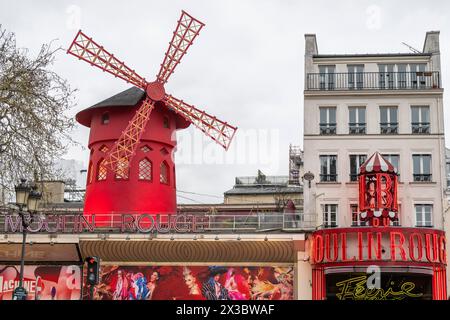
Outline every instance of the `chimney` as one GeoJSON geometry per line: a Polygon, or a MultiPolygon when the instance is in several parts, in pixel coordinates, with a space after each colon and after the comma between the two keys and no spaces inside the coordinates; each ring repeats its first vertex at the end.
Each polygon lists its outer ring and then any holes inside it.
{"type": "Polygon", "coordinates": [[[312,73],[314,72],[313,65],[313,55],[317,55],[318,53],[318,48],[315,34],[305,34],[305,69],[304,68],[305,76],[305,90],[307,87],[307,75],[308,73],[312,73]]]}
{"type": "Polygon", "coordinates": [[[440,54],[439,37],[440,31],[430,31],[426,33],[425,41],[424,42],[423,53],[432,53],[430,70],[433,71],[441,71],[440,58],[440,54]]]}

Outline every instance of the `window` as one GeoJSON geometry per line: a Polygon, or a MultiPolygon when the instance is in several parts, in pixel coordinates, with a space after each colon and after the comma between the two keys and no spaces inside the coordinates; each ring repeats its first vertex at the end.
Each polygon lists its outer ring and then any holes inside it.
{"type": "Polygon", "coordinates": [[[381,134],[397,134],[398,132],[398,108],[394,106],[388,106],[384,107],[380,107],[380,124],[381,134]]]}
{"type": "Polygon", "coordinates": [[[393,165],[396,170],[396,171],[399,175],[399,159],[400,155],[396,154],[382,154],[383,157],[393,165]]]}
{"type": "Polygon", "coordinates": [[[350,181],[357,181],[358,179],[359,169],[361,166],[366,160],[366,155],[350,155],[350,181]]]}
{"type": "Polygon", "coordinates": [[[321,156],[320,157],[320,164],[321,168],[320,179],[321,182],[336,182],[337,180],[337,155],[323,155],[321,156]]]}
{"type": "Polygon", "coordinates": [[[411,113],[412,119],[411,117],[412,133],[415,134],[429,134],[430,132],[430,123],[429,106],[412,106],[411,109],[411,113]]]}
{"type": "Polygon", "coordinates": [[[352,134],[365,134],[366,132],[366,119],[365,121],[366,116],[365,107],[350,107],[349,110],[349,133],[352,134]]]}
{"type": "Polygon", "coordinates": [[[335,86],[335,66],[333,65],[327,65],[329,66],[323,65],[325,66],[319,66],[320,82],[320,89],[325,90],[333,90],[335,86]]]}
{"type": "Polygon", "coordinates": [[[364,84],[363,79],[364,65],[349,65],[347,66],[348,70],[348,88],[351,89],[362,89],[364,84]]]}
{"type": "Polygon", "coordinates": [[[359,212],[358,205],[356,204],[352,204],[351,206],[350,204],[350,209],[352,217],[352,226],[366,226],[367,224],[367,222],[365,221],[361,221],[359,212]]]}
{"type": "Polygon", "coordinates": [[[163,119],[163,127],[166,128],[170,128],[170,125],[169,118],[165,116],[163,119]]]}
{"type": "Polygon", "coordinates": [[[121,160],[120,158],[117,164],[117,165],[115,178],[118,180],[125,180],[129,178],[129,169],[128,162],[127,160],[122,158],[121,160]]]}
{"type": "Polygon", "coordinates": [[[446,174],[447,184],[447,188],[450,188],[450,163],[448,162],[446,162],[446,174]]]}
{"type": "Polygon", "coordinates": [[[102,145],[99,150],[100,151],[104,153],[105,153],[109,150],[107,146],[106,145],[102,145]]]}
{"type": "Polygon", "coordinates": [[[334,107],[321,107],[319,108],[320,112],[320,134],[324,135],[329,134],[336,134],[336,108],[334,107]]]}
{"type": "Polygon", "coordinates": [[[101,159],[98,163],[97,170],[97,181],[102,181],[106,180],[107,176],[107,169],[105,165],[105,159],[101,159]]]}
{"type": "Polygon", "coordinates": [[[397,67],[398,75],[397,73],[398,87],[399,89],[403,89],[407,88],[407,81],[408,77],[407,68],[407,64],[398,64],[397,67]]]}
{"type": "Polygon", "coordinates": [[[379,69],[379,88],[382,89],[393,89],[394,87],[395,78],[394,69],[395,64],[380,64],[378,65],[379,69]]]}
{"type": "Polygon", "coordinates": [[[425,73],[426,69],[426,64],[410,64],[411,84],[413,88],[421,88],[425,87],[426,83],[425,73]]]}
{"type": "Polygon", "coordinates": [[[416,155],[413,155],[413,181],[420,182],[431,182],[432,180],[431,167],[431,155],[418,154],[414,154],[416,155]]]}
{"type": "Polygon", "coordinates": [[[337,205],[335,204],[327,204],[323,205],[323,225],[325,228],[336,227],[337,225],[337,205]]]}
{"type": "Polygon", "coordinates": [[[106,125],[109,124],[110,120],[109,113],[103,113],[102,116],[101,121],[102,125],[106,125]]]}
{"type": "Polygon", "coordinates": [[[143,158],[139,163],[139,180],[151,181],[152,179],[152,164],[150,160],[146,158],[143,158]]]}
{"type": "Polygon", "coordinates": [[[145,153],[146,153],[152,150],[149,146],[145,145],[141,147],[141,151],[145,153]]]}
{"type": "Polygon", "coordinates": [[[433,226],[432,219],[432,205],[430,204],[416,204],[415,206],[416,220],[416,227],[431,227],[433,226]]]}
{"type": "Polygon", "coordinates": [[[89,163],[88,172],[88,184],[92,183],[93,181],[93,174],[94,176],[93,167],[93,163],[91,162],[89,163]]]}
{"type": "Polygon", "coordinates": [[[169,168],[168,164],[164,161],[163,161],[160,166],[160,183],[163,184],[169,184],[169,168]]]}

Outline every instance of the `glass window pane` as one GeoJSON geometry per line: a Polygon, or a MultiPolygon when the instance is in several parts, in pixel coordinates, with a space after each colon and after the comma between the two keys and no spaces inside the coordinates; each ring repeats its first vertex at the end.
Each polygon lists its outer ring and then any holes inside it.
{"type": "Polygon", "coordinates": [[[332,123],[336,123],[336,108],[328,108],[329,110],[329,122],[332,123]]]}
{"type": "Polygon", "coordinates": [[[390,122],[393,123],[397,123],[397,107],[391,107],[389,108],[390,114],[390,122]]]}
{"type": "Polygon", "coordinates": [[[431,172],[431,155],[424,155],[423,157],[422,155],[423,167],[423,174],[430,174],[431,172]]]}
{"type": "Polygon", "coordinates": [[[349,122],[352,123],[356,123],[356,109],[354,108],[349,108],[349,122]]]}
{"type": "Polygon", "coordinates": [[[411,108],[412,114],[412,122],[415,123],[416,123],[420,122],[419,115],[419,108],[417,107],[413,107],[411,108]]]}
{"type": "Polygon", "coordinates": [[[321,174],[327,174],[327,157],[325,156],[320,156],[321,170],[321,174]]]}
{"type": "Polygon", "coordinates": [[[388,121],[387,115],[388,111],[388,108],[384,107],[380,107],[380,122],[383,123],[387,123],[388,121]]]}
{"type": "Polygon", "coordinates": [[[330,156],[330,174],[336,174],[337,158],[337,156],[330,156]]]}
{"type": "Polygon", "coordinates": [[[427,107],[422,107],[421,110],[421,122],[429,122],[429,108],[427,107]]]}
{"type": "Polygon", "coordinates": [[[365,108],[359,108],[358,113],[359,111],[359,116],[358,114],[359,120],[358,118],[359,123],[365,123],[365,108]]]}
{"type": "Polygon", "coordinates": [[[416,221],[417,225],[421,225],[422,223],[422,207],[421,205],[417,205],[415,206],[416,216],[416,221]]]}
{"type": "Polygon", "coordinates": [[[420,171],[420,156],[418,155],[413,155],[413,174],[418,174],[422,173],[420,171]]]}
{"type": "Polygon", "coordinates": [[[320,123],[323,124],[327,123],[327,109],[325,108],[320,108],[320,123]]]}
{"type": "Polygon", "coordinates": [[[356,159],[357,161],[357,156],[355,155],[350,155],[350,174],[355,175],[353,174],[357,174],[357,164],[356,159]]]}

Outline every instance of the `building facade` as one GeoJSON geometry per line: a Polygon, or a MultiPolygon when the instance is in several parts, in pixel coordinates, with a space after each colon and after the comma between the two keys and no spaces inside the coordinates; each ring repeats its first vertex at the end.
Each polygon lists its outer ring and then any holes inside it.
{"type": "MultiPolygon", "coordinates": [[[[367,263],[381,266],[381,275],[389,276],[398,282],[405,281],[405,274],[409,272],[417,275],[416,288],[424,287],[423,297],[438,299],[446,298],[445,287],[445,263],[423,260],[412,262],[409,258],[386,256],[397,243],[389,235],[390,231],[400,232],[404,241],[408,242],[408,234],[417,233],[425,237],[427,232],[443,236],[447,205],[445,200],[446,172],[443,113],[443,91],[440,78],[441,70],[439,44],[439,32],[433,31],[426,34],[422,53],[386,54],[320,54],[315,34],[305,34],[304,144],[304,170],[313,173],[314,177],[309,188],[305,186],[304,191],[305,213],[317,213],[319,233],[329,234],[327,240],[333,239],[331,233],[349,234],[347,241],[333,244],[341,250],[342,245],[349,252],[358,248],[371,246],[366,223],[361,220],[358,204],[358,180],[359,168],[373,153],[378,152],[395,167],[399,176],[398,191],[399,216],[380,232],[383,255],[380,259],[374,259],[359,251],[355,257],[349,254],[349,259],[341,256],[327,264],[313,264],[313,299],[334,299],[338,290],[336,283],[341,284],[367,272],[367,263]],[[431,275],[425,280],[421,279],[422,275],[431,275]]],[[[417,246],[409,250],[418,250],[421,257],[425,255],[414,240],[417,246]]]]}

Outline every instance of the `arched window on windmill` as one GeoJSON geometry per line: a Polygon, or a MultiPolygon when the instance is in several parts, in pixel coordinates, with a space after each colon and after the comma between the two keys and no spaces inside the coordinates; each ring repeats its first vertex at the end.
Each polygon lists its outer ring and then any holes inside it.
{"type": "Polygon", "coordinates": [[[123,158],[122,158],[118,160],[116,170],[115,178],[118,180],[127,180],[129,177],[129,166],[127,160],[123,158]]]}
{"type": "Polygon", "coordinates": [[[147,158],[143,158],[139,163],[139,180],[148,181],[152,181],[152,162],[147,158]]]}
{"type": "Polygon", "coordinates": [[[107,177],[107,169],[105,165],[105,159],[100,159],[97,166],[97,181],[105,181],[107,177]]]}
{"type": "Polygon", "coordinates": [[[102,125],[106,125],[109,124],[110,120],[110,117],[108,112],[106,112],[102,114],[102,116],[101,121],[102,125]]]}
{"type": "Polygon", "coordinates": [[[93,165],[92,160],[89,164],[88,171],[88,184],[91,184],[93,180],[93,173],[94,175],[93,169],[93,165]]]}
{"type": "Polygon", "coordinates": [[[169,119],[167,116],[164,116],[163,119],[163,127],[166,128],[170,128],[170,124],[169,119]]]}
{"type": "Polygon", "coordinates": [[[169,166],[166,161],[163,161],[160,166],[160,183],[169,185],[170,184],[169,175],[169,166]]]}

